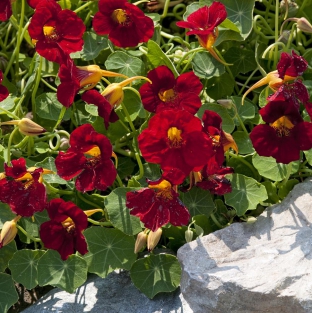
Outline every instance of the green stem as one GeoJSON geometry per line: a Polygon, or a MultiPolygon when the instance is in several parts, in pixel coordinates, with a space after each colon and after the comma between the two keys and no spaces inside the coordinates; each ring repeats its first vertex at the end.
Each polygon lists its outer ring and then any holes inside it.
{"type": "Polygon", "coordinates": [[[63,106],[60,113],[59,117],[54,127],[53,126],[53,130],[55,130],[61,122],[65,114],[67,108],[64,106],[63,106]]]}
{"type": "Polygon", "coordinates": [[[34,119],[36,119],[36,103],[35,98],[36,100],[36,95],[39,85],[41,78],[42,59],[42,58],[40,55],[39,60],[39,64],[37,70],[35,84],[32,92],[31,99],[32,107],[32,111],[34,119]]]}
{"type": "Polygon", "coordinates": [[[16,224],[16,227],[28,238],[35,242],[41,242],[41,239],[40,238],[36,238],[32,236],[25,230],[20,225],[16,224]]]}
{"type": "Polygon", "coordinates": [[[62,194],[65,195],[72,195],[76,193],[74,191],[62,190],[56,188],[49,184],[50,183],[45,182],[45,185],[47,189],[55,193],[62,195],[62,194]]]}
{"type": "Polygon", "coordinates": [[[54,87],[47,82],[42,78],[41,77],[41,82],[44,84],[53,91],[56,92],[57,92],[57,88],[54,87]]]}
{"type": "Polygon", "coordinates": [[[75,10],[73,11],[76,13],[80,12],[81,11],[92,4],[93,2],[94,1],[89,1],[91,2],[88,2],[81,6],[75,10]]]}
{"type": "Polygon", "coordinates": [[[87,199],[79,192],[77,192],[77,195],[79,199],[95,208],[98,208],[99,206],[99,205],[87,199]]]}
{"type": "Polygon", "coordinates": [[[13,138],[15,134],[18,130],[18,126],[17,128],[16,126],[10,135],[8,142],[7,153],[7,163],[8,165],[11,161],[11,154],[10,152],[13,138]]]}
{"type": "Polygon", "coordinates": [[[124,186],[118,174],[117,173],[116,179],[119,185],[119,187],[124,187],[124,186]]]}
{"type": "Polygon", "coordinates": [[[194,49],[189,51],[185,53],[178,63],[177,65],[177,69],[179,69],[181,66],[183,61],[191,54],[193,54],[190,58],[192,59],[194,57],[195,53],[205,51],[207,50],[201,47],[198,48],[194,49]]]}
{"type": "Polygon", "coordinates": [[[225,227],[221,225],[215,216],[214,213],[210,213],[212,214],[210,216],[213,221],[218,227],[220,229],[224,228],[225,227]]]}
{"type": "Polygon", "coordinates": [[[170,0],[165,0],[164,8],[163,10],[163,14],[161,16],[162,19],[166,17],[167,15],[170,2],[170,0]]]}
{"type": "Polygon", "coordinates": [[[136,152],[135,155],[139,168],[139,174],[133,177],[137,180],[141,179],[144,175],[144,170],[143,166],[139,153],[136,152]]]}
{"type": "Polygon", "coordinates": [[[88,222],[89,222],[95,225],[102,226],[106,226],[108,227],[113,226],[111,222],[102,222],[96,221],[90,218],[88,218],[88,222]]]}
{"type": "Polygon", "coordinates": [[[14,119],[19,120],[20,118],[16,115],[13,113],[9,111],[8,111],[5,109],[1,107],[0,106],[0,110],[2,110],[6,115],[10,116],[14,119]]]}
{"type": "Polygon", "coordinates": [[[290,177],[292,169],[292,162],[290,162],[286,167],[286,176],[282,182],[282,185],[286,185],[286,184],[288,181],[290,177]]]}

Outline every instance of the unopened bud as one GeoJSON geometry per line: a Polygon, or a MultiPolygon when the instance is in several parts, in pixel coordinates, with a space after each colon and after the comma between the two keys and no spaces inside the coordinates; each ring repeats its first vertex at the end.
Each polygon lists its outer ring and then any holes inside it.
{"type": "Polygon", "coordinates": [[[231,109],[233,105],[233,104],[232,100],[226,99],[219,99],[221,100],[217,100],[217,103],[221,105],[222,106],[227,109],[231,109]]]}
{"type": "Polygon", "coordinates": [[[304,32],[308,33],[312,33],[312,25],[310,23],[306,18],[302,17],[297,20],[297,25],[298,29],[299,29],[304,32]]]}
{"type": "Polygon", "coordinates": [[[158,228],[155,232],[151,231],[149,232],[147,240],[147,247],[149,251],[152,251],[157,245],[161,237],[162,233],[162,229],[160,228],[158,228]]]}
{"type": "Polygon", "coordinates": [[[256,218],[252,216],[248,216],[247,221],[246,219],[247,224],[252,224],[256,222],[258,220],[256,218]]]}
{"type": "Polygon", "coordinates": [[[192,241],[193,237],[193,231],[188,228],[185,232],[185,239],[187,243],[192,241]]]}
{"type": "Polygon", "coordinates": [[[13,219],[13,220],[5,222],[3,226],[2,230],[0,234],[0,248],[1,248],[6,245],[7,245],[12,241],[13,241],[17,233],[17,229],[16,225],[17,221],[22,217],[20,216],[18,216],[13,219]]]}
{"type": "Polygon", "coordinates": [[[66,137],[61,137],[60,142],[60,150],[67,150],[69,147],[69,139],[66,137]]]}
{"type": "Polygon", "coordinates": [[[27,118],[23,118],[20,120],[14,120],[0,123],[2,125],[17,125],[19,129],[19,130],[23,135],[30,136],[34,136],[39,135],[46,132],[46,130],[41,126],[31,120],[32,119],[27,118]]]}
{"type": "Polygon", "coordinates": [[[137,235],[137,236],[135,244],[134,253],[138,253],[141,249],[145,247],[147,243],[147,237],[148,237],[146,233],[143,231],[141,232],[137,235]]]}

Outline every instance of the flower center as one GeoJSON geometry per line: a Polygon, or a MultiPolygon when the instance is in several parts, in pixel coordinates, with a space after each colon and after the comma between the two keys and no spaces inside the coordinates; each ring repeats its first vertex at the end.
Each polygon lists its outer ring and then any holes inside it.
{"type": "Polygon", "coordinates": [[[100,160],[101,152],[98,146],[95,146],[89,150],[83,153],[86,155],[87,159],[85,165],[86,168],[94,168],[96,165],[100,160]]]}
{"type": "Polygon", "coordinates": [[[159,97],[161,101],[165,102],[169,102],[174,100],[176,98],[176,94],[174,90],[175,89],[171,89],[167,90],[161,90],[158,94],[159,97]]]}
{"type": "Polygon", "coordinates": [[[273,123],[269,125],[274,128],[278,137],[282,137],[289,136],[292,128],[294,127],[294,124],[285,116],[283,116],[273,123]]]}
{"type": "Polygon", "coordinates": [[[173,197],[172,193],[171,188],[172,190],[170,182],[166,180],[163,180],[160,184],[154,185],[149,185],[148,187],[152,189],[156,189],[156,197],[161,198],[164,200],[172,200],[173,198],[173,197]]]}
{"type": "Polygon", "coordinates": [[[111,16],[113,20],[119,24],[123,25],[127,25],[128,24],[129,16],[128,16],[126,11],[121,9],[118,9],[114,10],[111,16]]]}
{"type": "Polygon", "coordinates": [[[211,49],[216,40],[217,36],[213,33],[211,33],[207,35],[197,35],[198,40],[200,45],[204,48],[207,49],[211,49]]]}
{"type": "Polygon", "coordinates": [[[60,223],[62,224],[62,225],[70,235],[72,233],[75,231],[75,223],[73,221],[69,216],[67,219],[60,223]]]}
{"type": "Polygon", "coordinates": [[[56,41],[58,40],[59,36],[57,32],[55,27],[51,26],[44,26],[43,29],[44,36],[45,36],[47,40],[51,42],[56,41]]]}
{"type": "Polygon", "coordinates": [[[171,127],[171,129],[170,127],[167,133],[169,142],[170,149],[171,148],[179,148],[181,147],[183,143],[183,139],[181,136],[182,131],[175,127],[171,127]]]}

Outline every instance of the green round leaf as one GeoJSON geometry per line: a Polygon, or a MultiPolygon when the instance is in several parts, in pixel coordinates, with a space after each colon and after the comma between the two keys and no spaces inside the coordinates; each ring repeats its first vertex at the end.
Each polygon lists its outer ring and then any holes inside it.
{"type": "Polygon", "coordinates": [[[234,89],[234,85],[235,83],[233,79],[228,73],[225,73],[218,77],[214,77],[208,80],[206,91],[209,97],[210,97],[215,100],[220,99],[232,93],[234,89]]]}
{"type": "Polygon", "coordinates": [[[87,280],[87,265],[86,261],[79,256],[75,255],[72,255],[65,261],[62,260],[58,252],[53,250],[48,250],[39,260],[37,270],[38,268],[38,282],[40,286],[49,285],[62,288],[64,290],[70,293],[72,293],[87,280]]]}
{"type": "MultiPolygon", "coordinates": [[[[36,112],[39,117],[45,119],[55,121],[57,121],[59,117],[61,109],[63,108],[63,106],[57,99],[56,93],[43,93],[37,97],[35,101],[36,103],[36,112]]],[[[69,120],[70,118],[70,114],[71,108],[67,109],[63,118],[63,120],[69,120]]]]}
{"type": "Polygon", "coordinates": [[[148,185],[147,181],[145,180],[148,179],[154,181],[160,178],[161,174],[160,170],[160,166],[157,164],[149,163],[145,163],[144,165],[143,163],[144,175],[139,181],[141,185],[142,186],[147,187],[148,185]]]}
{"type": "Polygon", "coordinates": [[[190,191],[183,193],[180,194],[180,198],[183,203],[188,209],[191,215],[191,216],[200,215],[204,215],[208,217],[209,217],[215,208],[210,192],[197,187],[193,187],[190,191]]]}
{"type": "Polygon", "coordinates": [[[266,200],[268,198],[267,193],[265,187],[252,178],[239,174],[233,174],[231,175],[226,175],[230,178],[232,187],[232,192],[224,195],[226,204],[233,207],[236,211],[238,216],[241,216],[245,214],[247,210],[255,210],[259,202],[266,200]]]}
{"type": "Polygon", "coordinates": [[[104,203],[107,210],[109,216],[109,220],[110,220],[114,227],[120,230],[124,233],[128,235],[134,235],[142,231],[139,218],[130,214],[130,210],[125,206],[126,198],[126,193],[132,190],[131,188],[125,188],[121,187],[115,189],[105,198],[104,203]]]}
{"type": "Polygon", "coordinates": [[[91,32],[85,32],[83,36],[84,42],[83,50],[81,52],[81,56],[83,60],[88,61],[95,59],[99,54],[102,50],[108,48],[108,45],[107,38],[103,37],[91,32]]]}
{"type": "MultiPolygon", "coordinates": [[[[124,90],[124,102],[126,105],[127,110],[130,116],[131,121],[134,121],[140,114],[140,110],[144,110],[141,99],[137,94],[130,90],[124,90]]],[[[128,119],[123,110],[121,106],[116,110],[116,112],[122,121],[127,122],[128,122],[128,119]]]]}
{"type": "MultiPolygon", "coordinates": [[[[247,98],[242,106],[242,97],[234,96],[230,98],[231,99],[235,105],[237,110],[237,112],[241,120],[244,121],[248,119],[251,119],[255,117],[255,107],[252,102],[250,102],[247,98]]],[[[236,124],[239,125],[240,125],[237,119],[236,124]]]]}
{"type": "Polygon", "coordinates": [[[13,256],[17,249],[15,241],[13,241],[8,244],[8,245],[3,246],[0,250],[0,272],[4,272],[7,267],[10,260],[13,256]]]}
{"type": "Polygon", "coordinates": [[[234,172],[237,174],[241,174],[246,176],[251,177],[257,180],[260,179],[260,175],[254,167],[252,163],[252,159],[251,156],[247,156],[238,155],[231,157],[227,165],[233,168],[234,168],[234,172]]]}
{"type": "Polygon", "coordinates": [[[16,252],[12,258],[9,263],[9,267],[11,271],[12,276],[15,281],[20,283],[28,289],[31,289],[38,285],[38,280],[37,275],[38,277],[37,268],[38,262],[40,258],[46,251],[42,250],[33,250],[23,249],[25,250],[20,250],[16,252]]]}
{"type": "Polygon", "coordinates": [[[159,66],[164,65],[168,67],[173,73],[177,78],[178,74],[178,73],[173,64],[170,60],[165,54],[156,42],[152,40],[148,40],[148,52],[147,57],[150,62],[153,66],[155,68],[159,66]]]}
{"type": "Polygon", "coordinates": [[[18,301],[18,297],[12,277],[8,274],[0,273],[0,312],[6,313],[11,306],[18,301]]]}
{"type": "Polygon", "coordinates": [[[249,154],[254,152],[254,149],[250,139],[248,135],[243,131],[237,131],[232,134],[235,141],[238,147],[238,150],[240,154],[249,154]]]}
{"type": "Polygon", "coordinates": [[[152,254],[144,258],[137,260],[133,265],[130,271],[130,275],[133,282],[136,287],[143,293],[148,297],[152,299],[155,295],[161,292],[170,292],[176,289],[180,285],[181,269],[180,264],[175,256],[166,254],[152,255],[152,254]]]}
{"type": "MultiPolygon", "coordinates": [[[[107,58],[107,59],[105,63],[107,70],[113,71],[127,76],[130,77],[141,75],[141,76],[145,74],[145,69],[144,64],[141,59],[137,58],[138,57],[133,57],[125,53],[125,52],[118,51],[113,53],[107,58]]],[[[118,82],[124,80],[124,78],[115,78],[114,82],[118,82]]]]}
{"type": "MultiPolygon", "coordinates": [[[[277,163],[275,159],[272,157],[266,157],[260,156],[257,154],[255,154],[252,159],[253,164],[256,169],[258,170],[260,175],[266,178],[268,178],[274,181],[280,181],[284,179],[286,177],[287,173],[287,165],[281,163],[277,163]]],[[[292,169],[291,173],[295,173],[298,171],[299,167],[299,161],[295,161],[297,162],[291,162],[292,168],[292,169]]]]}
{"type": "Polygon", "coordinates": [[[219,62],[207,52],[203,51],[204,52],[197,52],[194,57],[192,61],[193,68],[194,72],[198,77],[208,79],[206,78],[211,78],[215,76],[221,76],[225,71],[225,66],[219,62]]]}
{"type": "Polygon", "coordinates": [[[134,252],[135,241],[133,236],[128,236],[116,229],[112,229],[99,227],[92,227],[85,230],[84,235],[86,237],[89,252],[84,257],[88,265],[88,271],[96,274],[103,278],[116,269],[121,268],[129,270],[136,259],[136,255],[134,252]]]}

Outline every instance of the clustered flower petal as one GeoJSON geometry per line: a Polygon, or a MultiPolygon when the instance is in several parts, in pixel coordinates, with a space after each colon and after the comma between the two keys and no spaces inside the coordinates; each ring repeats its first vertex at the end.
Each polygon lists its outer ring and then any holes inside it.
{"type": "Polygon", "coordinates": [[[36,46],[36,51],[48,60],[61,64],[65,62],[69,54],[81,50],[83,46],[83,39],[82,37],[86,28],[82,21],[75,12],[66,9],[62,10],[59,4],[54,1],[45,0],[41,0],[37,6],[28,28],[29,34],[36,46]]]}
{"type": "Polygon", "coordinates": [[[107,35],[114,45],[125,48],[126,47],[134,47],[141,43],[148,41],[153,36],[154,30],[153,21],[148,17],[136,6],[126,0],[99,0],[99,12],[96,13],[93,19],[93,27],[96,33],[100,35],[107,35]]]}
{"type": "Polygon", "coordinates": [[[138,191],[134,191],[126,193],[126,204],[129,209],[131,209],[130,214],[133,215],[138,216],[143,223],[145,227],[155,231],[162,226],[170,222],[173,225],[177,226],[186,225],[190,219],[190,215],[187,209],[178,197],[178,193],[173,188],[169,181],[162,179],[153,182],[148,180],[148,188],[144,188],[138,191]]]}
{"type": "Polygon", "coordinates": [[[111,158],[112,154],[112,146],[109,140],[103,135],[96,132],[90,124],[84,124],[74,130],[71,134],[69,143],[71,147],[65,152],[60,152],[56,158],[55,163],[58,175],[64,179],[69,180],[77,176],[75,184],[77,190],[84,192],[96,189],[102,190],[106,190],[108,186],[112,185],[116,177],[117,173],[111,158]]]}
{"type": "Polygon", "coordinates": [[[46,248],[52,249],[58,251],[62,259],[66,260],[69,256],[77,251],[83,255],[88,252],[86,240],[82,233],[83,230],[87,228],[88,224],[87,215],[78,207],[73,203],[69,201],[67,202],[62,199],[52,199],[46,207],[50,220],[41,224],[40,229],[40,237],[46,248]]]}
{"type": "Polygon", "coordinates": [[[43,168],[34,168],[26,169],[26,162],[24,158],[20,158],[17,160],[12,160],[12,165],[11,167],[5,164],[5,172],[1,175],[0,184],[0,201],[8,204],[13,212],[24,217],[30,217],[36,212],[41,212],[45,208],[46,202],[46,190],[41,181],[41,176],[43,172],[43,168]]]}
{"type": "Polygon", "coordinates": [[[201,105],[199,94],[202,90],[202,85],[198,77],[192,72],[182,74],[176,79],[170,69],[166,66],[159,66],[149,72],[147,76],[152,82],[152,84],[148,83],[143,84],[139,90],[144,108],[149,112],[156,113],[170,109],[181,110],[185,110],[192,114],[196,114],[201,105]]]}

